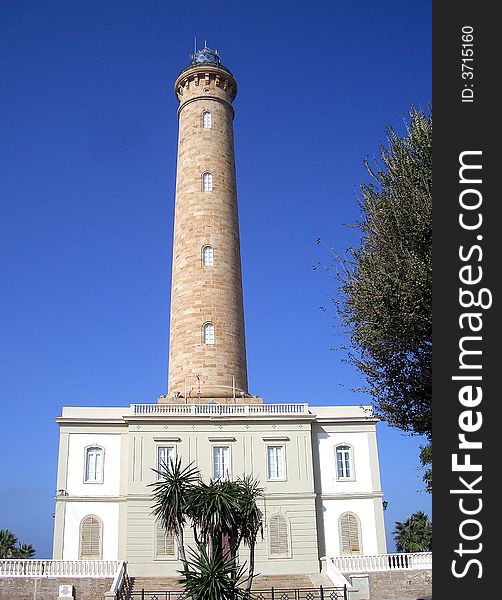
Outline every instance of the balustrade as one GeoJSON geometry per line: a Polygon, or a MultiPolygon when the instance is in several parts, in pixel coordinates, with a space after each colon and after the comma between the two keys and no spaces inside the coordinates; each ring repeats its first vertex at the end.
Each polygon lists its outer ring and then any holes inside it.
{"type": "Polygon", "coordinates": [[[0,562],[0,577],[40,577],[44,576],[49,577],[114,577],[123,564],[121,561],[102,561],[98,560],[78,561],[23,559],[2,559],[0,562]]]}
{"type": "Polygon", "coordinates": [[[195,417],[214,416],[231,416],[235,415],[242,416],[291,415],[305,415],[309,414],[308,405],[303,403],[268,404],[164,404],[133,404],[132,407],[135,416],[143,415],[148,416],[191,416],[195,417]]]}
{"type": "Polygon", "coordinates": [[[330,559],[335,566],[343,573],[369,572],[374,571],[430,569],[432,568],[432,552],[424,552],[422,553],[400,553],[376,555],[337,556],[330,559]]]}

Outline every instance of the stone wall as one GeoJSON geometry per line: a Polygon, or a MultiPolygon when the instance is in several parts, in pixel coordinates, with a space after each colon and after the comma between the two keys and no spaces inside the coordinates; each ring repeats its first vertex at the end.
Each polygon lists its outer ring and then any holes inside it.
{"type": "Polygon", "coordinates": [[[171,297],[170,346],[168,394],[192,398],[233,398],[234,388],[238,397],[248,394],[240,250],[234,149],[232,101],[236,93],[236,83],[232,76],[224,70],[205,65],[187,70],[179,77],[175,86],[180,103],[171,297]],[[214,327],[214,339],[212,343],[204,343],[203,325],[211,323],[214,327]],[[203,249],[206,245],[213,248],[213,263],[210,267],[203,264],[203,249]],[[203,173],[212,174],[212,188],[204,192],[203,173]],[[211,128],[203,128],[203,115],[207,111],[213,116],[211,128]]]}
{"type": "Polygon", "coordinates": [[[41,577],[32,578],[10,577],[0,577],[0,600],[57,600],[59,592],[59,585],[70,584],[75,586],[74,600],[104,600],[105,593],[109,590],[112,584],[112,578],[63,578],[41,577]]]}
{"type": "Polygon", "coordinates": [[[432,570],[404,570],[402,571],[396,571],[374,572],[369,574],[369,587],[371,600],[416,600],[422,597],[432,594],[432,570]]]}

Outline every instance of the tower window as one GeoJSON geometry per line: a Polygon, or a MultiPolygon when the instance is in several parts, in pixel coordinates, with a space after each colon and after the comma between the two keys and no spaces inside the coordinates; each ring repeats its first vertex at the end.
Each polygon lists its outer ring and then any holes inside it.
{"type": "Polygon", "coordinates": [[[214,266],[214,251],[212,246],[208,245],[207,245],[202,248],[202,262],[203,266],[207,267],[210,266],[214,266]]]}
{"type": "Polygon", "coordinates": [[[351,447],[347,445],[341,445],[336,447],[337,475],[337,479],[353,479],[353,473],[351,455],[352,454],[351,447]]]}
{"type": "Polygon", "coordinates": [[[203,128],[206,129],[211,129],[212,127],[212,116],[211,112],[207,111],[203,112],[202,120],[203,128]]]}
{"type": "Polygon", "coordinates": [[[95,446],[86,448],[85,463],[85,482],[96,483],[103,483],[103,448],[95,446]]]}
{"type": "Polygon", "coordinates": [[[208,192],[212,191],[213,187],[212,174],[208,172],[205,172],[202,177],[203,189],[204,192],[208,192]]]}
{"type": "Polygon", "coordinates": [[[203,329],[203,340],[204,344],[209,345],[213,345],[215,342],[215,332],[214,325],[209,322],[204,324],[203,329]]]}

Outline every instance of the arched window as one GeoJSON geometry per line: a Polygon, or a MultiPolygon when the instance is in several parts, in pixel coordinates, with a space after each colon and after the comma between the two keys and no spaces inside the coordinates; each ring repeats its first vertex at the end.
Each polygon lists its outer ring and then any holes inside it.
{"type": "Polygon", "coordinates": [[[269,522],[269,557],[289,557],[289,527],[287,519],[284,515],[278,513],[271,516],[269,522]]]}
{"type": "Polygon", "coordinates": [[[82,520],[80,526],[80,547],[79,554],[80,560],[102,560],[102,524],[99,518],[93,515],[88,515],[82,520]]]}
{"type": "Polygon", "coordinates": [[[173,533],[168,533],[160,523],[156,521],[155,528],[155,557],[158,559],[175,559],[175,539],[173,533]]]}
{"type": "Polygon", "coordinates": [[[337,478],[338,480],[345,479],[353,479],[352,452],[352,448],[347,445],[341,445],[336,447],[337,478]]]}
{"type": "Polygon", "coordinates": [[[212,246],[208,245],[207,245],[202,248],[202,262],[203,266],[207,267],[210,266],[214,266],[214,251],[212,246]]]}
{"type": "Polygon", "coordinates": [[[86,448],[85,463],[85,482],[96,483],[103,483],[103,448],[97,446],[93,446],[86,448]]]}
{"type": "Polygon", "coordinates": [[[362,553],[359,520],[355,514],[349,512],[340,516],[339,523],[340,545],[341,555],[358,555],[362,553]]]}
{"type": "Polygon", "coordinates": [[[203,340],[204,344],[209,345],[213,345],[215,342],[215,329],[213,324],[209,322],[203,325],[203,340]]]}
{"type": "Polygon", "coordinates": [[[208,192],[212,191],[213,187],[212,178],[212,174],[209,172],[204,172],[202,178],[202,187],[204,192],[208,192]]]}
{"type": "Polygon", "coordinates": [[[212,116],[211,112],[207,111],[204,111],[202,117],[202,124],[204,129],[211,129],[212,127],[212,116]]]}

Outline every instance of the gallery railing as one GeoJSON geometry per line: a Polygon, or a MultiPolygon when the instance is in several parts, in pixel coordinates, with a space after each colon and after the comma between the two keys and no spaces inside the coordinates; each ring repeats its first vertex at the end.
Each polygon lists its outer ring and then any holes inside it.
{"type": "Polygon", "coordinates": [[[220,416],[231,416],[235,415],[242,416],[293,415],[309,415],[308,404],[302,403],[267,404],[159,404],[135,404],[131,405],[135,416],[143,415],[154,416],[185,416],[189,417],[220,416]]]}

